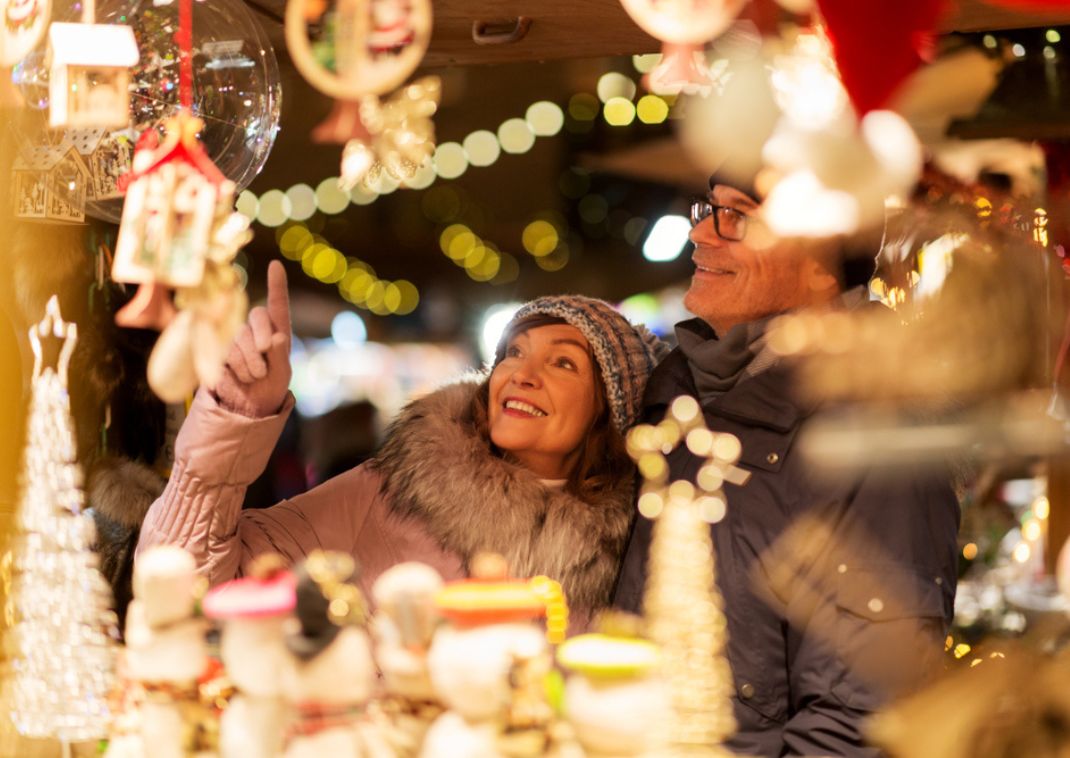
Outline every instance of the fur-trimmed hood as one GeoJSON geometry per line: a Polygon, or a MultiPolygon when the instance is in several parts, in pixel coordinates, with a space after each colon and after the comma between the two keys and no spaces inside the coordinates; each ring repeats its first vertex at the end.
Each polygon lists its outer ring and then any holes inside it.
{"type": "Polygon", "coordinates": [[[590,612],[608,604],[633,514],[634,483],[629,476],[595,503],[588,503],[567,492],[546,487],[531,471],[494,455],[467,417],[479,379],[468,378],[417,400],[404,409],[388,431],[387,439],[372,465],[382,474],[383,490],[390,508],[401,516],[418,518],[443,547],[460,555],[465,564],[479,551],[496,551],[508,560],[512,574],[521,577],[544,575],[561,582],[571,606],[590,612]]]}

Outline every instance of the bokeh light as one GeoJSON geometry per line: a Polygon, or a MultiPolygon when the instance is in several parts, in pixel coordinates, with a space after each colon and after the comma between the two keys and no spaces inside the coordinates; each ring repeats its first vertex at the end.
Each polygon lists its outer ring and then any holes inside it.
{"type": "Polygon", "coordinates": [[[303,183],[292,186],[287,190],[286,195],[291,204],[290,219],[296,221],[304,221],[311,217],[316,211],[317,207],[316,192],[308,185],[303,183]]]}
{"type": "Polygon", "coordinates": [[[663,98],[657,95],[649,94],[642,97],[636,105],[636,113],[640,121],[647,124],[658,124],[664,122],[669,114],[669,106],[663,98]]]}
{"type": "Polygon", "coordinates": [[[259,205],[257,213],[257,221],[261,224],[268,227],[277,227],[286,222],[292,209],[289,198],[280,190],[270,190],[259,197],[259,205]]]}
{"type": "Polygon", "coordinates": [[[621,97],[613,97],[606,102],[603,113],[605,121],[612,126],[626,126],[630,124],[634,121],[636,114],[636,109],[634,104],[628,99],[621,97]]]}
{"type": "Polygon", "coordinates": [[[487,130],[478,130],[468,135],[465,139],[463,145],[469,165],[483,167],[493,164],[498,158],[501,152],[501,146],[495,134],[487,130]]]}
{"type": "Polygon", "coordinates": [[[332,215],[340,213],[348,207],[350,200],[350,195],[340,187],[338,177],[328,177],[319,183],[315,191],[316,203],[321,212],[332,215]]]}
{"type": "Polygon", "coordinates": [[[464,148],[456,142],[446,142],[437,146],[433,158],[434,165],[437,175],[445,179],[454,179],[464,174],[468,167],[468,159],[464,148]]]}
{"type": "Polygon", "coordinates": [[[548,101],[538,101],[529,107],[525,115],[525,119],[534,135],[541,137],[552,137],[559,133],[564,123],[564,112],[558,104],[548,101]]]}
{"type": "Polygon", "coordinates": [[[498,130],[498,137],[503,151],[512,154],[522,154],[528,152],[534,145],[536,136],[525,119],[513,118],[502,123],[498,130]]]}
{"type": "Polygon", "coordinates": [[[632,79],[618,72],[610,72],[600,76],[596,89],[599,99],[604,103],[616,98],[633,99],[636,93],[636,84],[632,79]]]}

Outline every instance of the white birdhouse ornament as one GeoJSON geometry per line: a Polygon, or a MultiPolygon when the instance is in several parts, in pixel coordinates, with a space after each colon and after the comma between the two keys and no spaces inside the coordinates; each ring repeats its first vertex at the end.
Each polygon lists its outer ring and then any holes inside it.
{"type": "Polygon", "coordinates": [[[124,127],[129,121],[130,115],[128,87],[131,67],[138,63],[139,53],[132,27],[122,25],[54,22],[49,28],[50,79],[49,84],[50,106],[49,122],[51,127],[124,127]]]}

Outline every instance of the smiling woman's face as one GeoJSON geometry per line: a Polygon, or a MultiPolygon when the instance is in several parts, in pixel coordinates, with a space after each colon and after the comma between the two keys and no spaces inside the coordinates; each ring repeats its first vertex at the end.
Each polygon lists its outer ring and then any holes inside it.
{"type": "Polygon", "coordinates": [[[579,330],[569,324],[551,324],[531,328],[513,336],[508,343],[503,357],[490,376],[488,418],[491,441],[500,449],[543,479],[566,479],[579,456],[581,447],[599,412],[596,384],[599,380],[596,367],[591,358],[587,341],[579,330]]]}

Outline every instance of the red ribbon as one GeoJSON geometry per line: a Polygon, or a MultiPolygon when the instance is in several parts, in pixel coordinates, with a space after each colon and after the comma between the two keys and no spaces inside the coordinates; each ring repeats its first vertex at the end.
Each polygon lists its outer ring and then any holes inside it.
{"type": "Polygon", "coordinates": [[[176,41],[179,46],[179,88],[180,106],[186,110],[191,110],[192,104],[192,0],[179,0],[179,28],[176,34],[176,41]]]}

